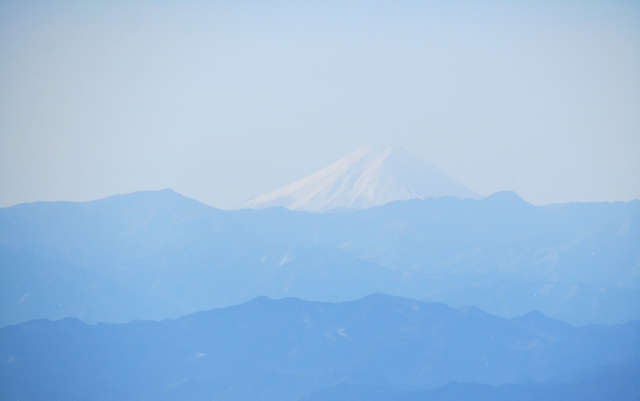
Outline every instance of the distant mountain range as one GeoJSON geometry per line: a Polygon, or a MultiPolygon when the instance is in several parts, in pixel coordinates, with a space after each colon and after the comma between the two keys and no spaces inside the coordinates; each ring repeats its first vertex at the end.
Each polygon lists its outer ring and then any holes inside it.
{"type": "Polygon", "coordinates": [[[511,192],[500,192],[481,199],[424,161],[396,147],[363,147],[324,170],[243,205],[243,209],[222,211],[168,190],[139,192],[87,202],[37,202],[0,209],[0,400],[132,400],[397,401],[538,400],[551,401],[640,400],[640,202],[561,204],[535,207],[511,192]]]}
{"type": "Polygon", "coordinates": [[[272,300],[260,297],[242,305],[197,313],[172,320],[90,325],[71,318],[57,321],[37,320],[0,329],[0,398],[7,400],[174,400],[351,401],[450,400],[552,400],[575,401],[600,400],[632,401],[640,398],[640,321],[613,327],[597,325],[577,328],[533,312],[515,319],[502,319],[473,308],[452,309],[444,305],[382,295],[372,295],[356,301],[341,303],[308,302],[297,299],[272,300]]]}
{"type": "Polygon", "coordinates": [[[0,209],[0,326],[41,318],[58,319],[71,316],[90,322],[125,322],[134,319],[174,318],[192,312],[242,303],[262,294],[273,298],[292,297],[329,302],[353,300],[378,291],[428,301],[440,301],[456,307],[472,305],[506,318],[537,310],[573,324],[621,323],[640,318],[640,201],[611,203],[579,203],[534,207],[512,193],[499,193],[480,200],[445,197],[398,201],[367,209],[328,213],[297,212],[282,208],[226,211],[218,210],[168,190],[119,195],[91,202],[37,202],[0,209]]]}
{"type": "Polygon", "coordinates": [[[392,201],[433,197],[452,196],[477,199],[479,195],[457,183],[428,162],[397,146],[363,146],[326,168],[270,193],[262,195],[239,205],[238,208],[248,208],[259,209],[280,206],[293,210],[320,212],[335,209],[360,209],[383,205],[392,201]]]}

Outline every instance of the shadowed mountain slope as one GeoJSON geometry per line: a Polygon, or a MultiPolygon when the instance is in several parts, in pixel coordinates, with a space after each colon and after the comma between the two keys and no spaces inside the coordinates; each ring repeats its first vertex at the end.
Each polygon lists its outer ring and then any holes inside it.
{"type": "Polygon", "coordinates": [[[241,305],[192,314],[178,319],[159,322],[139,321],[117,325],[109,324],[87,325],[75,319],[55,321],[39,320],[0,329],[2,385],[0,391],[3,399],[128,400],[150,399],[159,400],[298,400],[342,382],[350,386],[378,386],[389,390],[385,393],[430,390],[454,381],[479,383],[476,389],[465,389],[465,395],[482,394],[488,387],[524,381],[541,385],[567,383],[576,372],[620,363],[639,357],[640,325],[575,327],[537,315],[509,320],[486,314],[475,308],[452,309],[444,305],[382,295],[372,295],[356,301],[341,303],[308,302],[292,298],[275,301],[262,297],[241,305]]]}

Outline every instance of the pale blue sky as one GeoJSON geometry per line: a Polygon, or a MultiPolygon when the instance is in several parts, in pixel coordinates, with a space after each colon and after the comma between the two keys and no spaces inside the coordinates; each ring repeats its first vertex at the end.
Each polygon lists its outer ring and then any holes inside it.
{"type": "Polygon", "coordinates": [[[606,201],[640,199],[640,1],[219,1],[52,1],[0,1],[0,206],[39,200],[87,200],[139,190],[169,188],[222,209],[289,183],[330,164],[363,144],[397,144],[428,160],[457,181],[483,195],[511,189],[533,204],[575,201],[606,201]]]}

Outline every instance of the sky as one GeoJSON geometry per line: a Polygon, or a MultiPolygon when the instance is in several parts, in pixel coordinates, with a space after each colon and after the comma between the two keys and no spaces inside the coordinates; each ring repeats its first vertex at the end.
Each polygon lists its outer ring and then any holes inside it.
{"type": "Polygon", "coordinates": [[[399,145],[430,162],[455,180],[483,196],[507,189],[536,205],[562,202],[627,201],[640,198],[640,1],[430,1],[426,0],[364,1],[191,1],[38,1],[0,0],[0,207],[32,201],[86,201],[120,193],[167,188],[216,207],[227,208],[283,186],[327,166],[362,145],[399,145]]]}

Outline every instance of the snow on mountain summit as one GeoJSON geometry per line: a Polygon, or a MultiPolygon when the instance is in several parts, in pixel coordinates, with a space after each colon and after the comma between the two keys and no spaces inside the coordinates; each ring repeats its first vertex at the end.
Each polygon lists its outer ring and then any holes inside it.
{"type": "Polygon", "coordinates": [[[318,212],[339,208],[363,209],[384,204],[393,201],[420,198],[447,196],[456,196],[462,198],[479,198],[479,195],[457,183],[428,162],[401,148],[394,146],[371,146],[365,145],[331,165],[317,172],[270,193],[259,196],[239,205],[238,208],[248,208],[259,209],[277,206],[281,206],[294,210],[318,212]]]}

